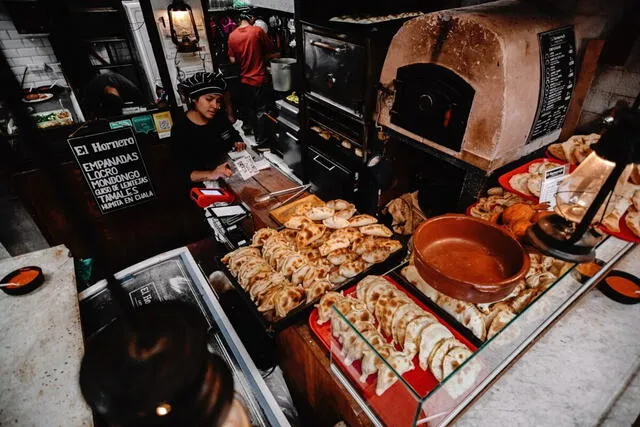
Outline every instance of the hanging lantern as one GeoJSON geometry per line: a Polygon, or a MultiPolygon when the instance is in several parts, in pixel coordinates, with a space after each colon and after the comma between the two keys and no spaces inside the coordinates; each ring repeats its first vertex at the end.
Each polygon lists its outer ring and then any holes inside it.
{"type": "Polygon", "coordinates": [[[182,0],[174,0],[167,8],[169,19],[170,31],[172,40],[177,46],[177,51],[182,53],[189,52],[194,52],[198,51],[199,36],[191,7],[182,0]]]}
{"type": "Polygon", "coordinates": [[[625,109],[617,112],[610,128],[604,133],[599,142],[591,146],[593,152],[578,166],[574,172],[562,181],[556,195],[556,213],[542,218],[527,231],[528,240],[543,253],[572,262],[589,262],[595,258],[595,247],[603,237],[592,227],[601,223],[605,216],[609,214],[623,197],[634,163],[640,163],[640,113],[636,110],[625,109]]]}

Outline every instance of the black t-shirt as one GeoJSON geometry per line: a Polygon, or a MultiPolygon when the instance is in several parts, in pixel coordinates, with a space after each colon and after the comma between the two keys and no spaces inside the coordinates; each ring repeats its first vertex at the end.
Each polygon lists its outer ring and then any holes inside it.
{"type": "Polygon", "coordinates": [[[219,111],[206,125],[197,125],[190,121],[185,115],[175,123],[171,131],[173,150],[178,157],[185,174],[186,180],[190,181],[190,173],[197,170],[212,170],[226,161],[226,155],[233,147],[235,142],[242,141],[240,135],[233,127],[224,113],[219,111]]]}

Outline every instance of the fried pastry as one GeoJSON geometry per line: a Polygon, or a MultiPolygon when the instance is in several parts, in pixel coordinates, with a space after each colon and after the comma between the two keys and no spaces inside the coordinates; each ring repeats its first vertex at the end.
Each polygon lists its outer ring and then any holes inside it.
{"type": "Polygon", "coordinates": [[[345,238],[352,242],[353,242],[359,238],[365,236],[355,227],[348,227],[336,230],[331,234],[331,238],[345,238]]]}
{"type": "Polygon", "coordinates": [[[305,275],[309,272],[309,270],[313,268],[310,264],[306,263],[304,263],[304,264],[294,271],[291,277],[291,280],[292,284],[297,285],[303,284],[304,279],[305,275]]]}
{"type": "Polygon", "coordinates": [[[323,324],[330,320],[332,307],[338,301],[345,298],[341,293],[335,292],[326,292],[322,297],[317,305],[318,313],[318,317],[317,324],[323,324]]]}
{"type": "Polygon", "coordinates": [[[335,210],[330,208],[326,206],[319,207],[313,207],[306,212],[305,216],[309,219],[315,221],[320,221],[328,218],[334,215],[335,210]]]}
{"type": "Polygon", "coordinates": [[[340,275],[347,278],[351,278],[356,276],[366,270],[370,265],[372,265],[361,259],[342,264],[339,268],[340,275]]]}
{"type": "Polygon", "coordinates": [[[305,225],[298,233],[296,240],[296,244],[299,250],[300,249],[308,246],[312,243],[322,237],[326,230],[325,226],[321,224],[310,223],[305,225]]]}
{"type": "Polygon", "coordinates": [[[442,340],[454,338],[449,330],[440,323],[434,323],[427,326],[421,332],[419,351],[419,365],[424,370],[428,370],[430,358],[432,353],[442,340]]]}
{"type": "Polygon", "coordinates": [[[275,296],[275,307],[276,315],[280,317],[285,317],[287,313],[297,307],[305,301],[305,291],[302,287],[286,286],[281,289],[275,296]]]}
{"type": "Polygon", "coordinates": [[[339,218],[343,219],[348,220],[353,217],[353,216],[357,211],[355,206],[351,205],[350,207],[337,211],[333,216],[339,218]]]}
{"type": "Polygon", "coordinates": [[[360,227],[368,225],[377,223],[378,222],[376,218],[370,215],[365,214],[361,214],[359,215],[353,216],[353,217],[349,219],[349,225],[353,227],[360,227]]]}
{"type": "Polygon", "coordinates": [[[330,217],[323,220],[323,224],[327,227],[333,229],[340,229],[345,228],[349,226],[349,221],[348,223],[347,219],[341,218],[335,215],[330,217]]]}
{"type": "Polygon", "coordinates": [[[403,349],[412,359],[418,352],[420,347],[422,336],[422,332],[427,326],[437,323],[437,319],[433,316],[424,311],[424,315],[414,319],[407,323],[404,340],[403,349]]]}
{"type": "Polygon", "coordinates": [[[471,351],[465,347],[458,346],[449,350],[444,357],[441,364],[442,368],[442,379],[446,378],[463,363],[467,359],[472,355],[471,351]]]}
{"type": "Polygon", "coordinates": [[[343,276],[340,271],[340,267],[335,266],[329,273],[328,278],[330,282],[336,285],[343,283],[347,280],[347,277],[343,276]]]}
{"type": "Polygon", "coordinates": [[[412,361],[405,353],[392,350],[386,360],[386,361],[396,373],[393,372],[386,364],[382,364],[378,370],[378,375],[376,385],[376,395],[380,396],[394,384],[398,380],[398,376],[415,368],[412,361]]]}
{"type": "Polygon", "coordinates": [[[339,249],[346,248],[350,248],[351,244],[349,240],[345,238],[332,238],[319,247],[319,251],[322,256],[326,256],[330,253],[339,249]]]}
{"type": "Polygon", "coordinates": [[[338,211],[349,208],[352,204],[344,200],[340,199],[334,199],[336,200],[331,200],[327,202],[326,202],[325,206],[329,208],[333,209],[336,211],[338,211]]]}
{"type": "Polygon", "coordinates": [[[289,218],[284,224],[284,226],[289,229],[299,230],[303,228],[303,226],[312,222],[310,219],[305,216],[299,215],[289,218]]]}
{"type": "Polygon", "coordinates": [[[320,279],[322,280],[317,280],[310,285],[306,290],[306,298],[307,304],[319,297],[323,295],[328,291],[332,289],[334,285],[326,279],[320,279]]]}
{"type": "Polygon", "coordinates": [[[265,227],[255,232],[252,238],[252,245],[250,246],[257,247],[262,247],[266,239],[274,235],[278,234],[278,231],[272,228],[265,227]]]}
{"type": "Polygon", "coordinates": [[[353,252],[348,248],[342,248],[329,253],[326,258],[330,262],[335,265],[338,265],[355,260],[359,258],[357,254],[353,252]]]}

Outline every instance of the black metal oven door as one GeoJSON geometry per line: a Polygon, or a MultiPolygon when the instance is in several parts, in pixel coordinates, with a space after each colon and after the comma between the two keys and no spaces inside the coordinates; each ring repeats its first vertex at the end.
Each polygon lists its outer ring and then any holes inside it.
{"type": "Polygon", "coordinates": [[[280,118],[278,118],[277,135],[277,142],[279,151],[282,153],[282,157],[284,161],[291,169],[294,175],[300,179],[303,180],[302,159],[302,151],[300,142],[298,136],[297,131],[293,129],[293,126],[285,122],[280,118]]]}
{"type": "Polygon", "coordinates": [[[366,71],[366,51],[364,46],[356,44],[343,40],[326,36],[310,31],[305,26],[304,37],[304,49],[305,77],[308,84],[308,90],[319,99],[346,108],[349,112],[358,116],[362,116],[362,109],[364,98],[364,86],[366,71]]]}
{"type": "Polygon", "coordinates": [[[358,173],[351,171],[318,151],[311,147],[307,146],[305,150],[307,174],[309,181],[312,185],[313,192],[321,198],[325,200],[340,198],[348,200],[353,200],[357,185],[358,173]]]}
{"type": "Polygon", "coordinates": [[[434,64],[413,64],[398,68],[395,83],[396,94],[393,107],[390,114],[392,123],[443,146],[456,151],[460,151],[475,91],[467,82],[454,72],[444,67],[434,64]]]}

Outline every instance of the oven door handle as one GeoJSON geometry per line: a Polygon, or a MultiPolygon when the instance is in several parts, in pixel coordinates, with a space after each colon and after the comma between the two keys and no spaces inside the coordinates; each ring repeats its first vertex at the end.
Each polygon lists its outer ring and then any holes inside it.
{"type": "Polygon", "coordinates": [[[297,142],[298,142],[298,137],[297,139],[294,135],[287,131],[285,131],[285,134],[292,139],[297,142]]]}
{"type": "Polygon", "coordinates": [[[312,42],[311,40],[311,45],[318,47],[335,52],[335,53],[340,54],[346,52],[347,48],[345,47],[341,47],[335,46],[331,44],[317,40],[313,40],[312,42]]]}
{"type": "Polygon", "coordinates": [[[336,165],[332,163],[327,159],[323,157],[320,155],[316,155],[313,159],[314,161],[323,167],[328,171],[333,171],[331,170],[335,169],[336,165]],[[328,166],[318,159],[321,158],[330,163],[331,165],[332,166],[328,166]]]}

